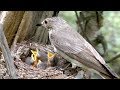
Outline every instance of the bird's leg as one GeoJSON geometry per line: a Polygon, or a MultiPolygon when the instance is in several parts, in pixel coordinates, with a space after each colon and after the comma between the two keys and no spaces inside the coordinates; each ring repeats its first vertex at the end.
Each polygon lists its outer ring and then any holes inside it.
{"type": "Polygon", "coordinates": [[[64,70],[69,67],[71,63],[68,64],[68,65],[63,68],[63,70],[64,70]]]}
{"type": "MultiPolygon", "coordinates": [[[[71,64],[70,62],[68,65],[67,65],[62,69],[60,70],[64,70],[68,68],[71,64]]],[[[74,68],[72,69],[76,68],[76,64],[72,63],[72,67],[70,68],[74,68]]]]}

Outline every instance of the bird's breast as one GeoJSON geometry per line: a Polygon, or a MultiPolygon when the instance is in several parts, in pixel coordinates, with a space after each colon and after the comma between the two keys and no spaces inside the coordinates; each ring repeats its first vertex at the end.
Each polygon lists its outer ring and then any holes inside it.
{"type": "Polygon", "coordinates": [[[54,38],[52,34],[54,33],[53,30],[50,30],[49,33],[49,39],[53,39],[54,38]]]}

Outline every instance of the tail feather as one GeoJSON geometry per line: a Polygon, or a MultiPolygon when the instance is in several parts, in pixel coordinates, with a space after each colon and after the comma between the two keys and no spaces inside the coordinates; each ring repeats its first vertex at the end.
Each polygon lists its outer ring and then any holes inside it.
{"type": "Polygon", "coordinates": [[[106,70],[108,74],[101,73],[103,76],[104,77],[107,79],[119,79],[119,77],[107,64],[105,65],[102,64],[105,69],[106,70]]]}

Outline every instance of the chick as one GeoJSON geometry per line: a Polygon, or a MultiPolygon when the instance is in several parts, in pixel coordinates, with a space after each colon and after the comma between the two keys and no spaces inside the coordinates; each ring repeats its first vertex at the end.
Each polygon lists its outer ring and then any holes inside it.
{"type": "Polygon", "coordinates": [[[36,65],[42,62],[39,60],[38,48],[36,51],[31,50],[32,54],[31,55],[32,61],[33,59],[33,64],[32,62],[33,67],[34,67],[38,66],[36,65]]]}
{"type": "Polygon", "coordinates": [[[41,51],[40,52],[37,48],[35,51],[31,50],[32,54],[31,57],[33,61],[32,66],[35,67],[44,68],[45,69],[47,65],[46,63],[47,59],[47,54],[45,52],[41,51]]]}
{"type": "Polygon", "coordinates": [[[42,68],[44,69],[49,66],[55,66],[55,58],[56,54],[53,53],[48,51],[47,53],[43,51],[37,49],[35,50],[31,50],[31,54],[32,52],[31,57],[27,57],[25,61],[26,63],[33,66],[33,67],[42,68]]]}
{"type": "Polygon", "coordinates": [[[47,64],[50,66],[54,66],[55,62],[55,59],[54,59],[56,55],[56,53],[52,53],[48,51],[48,52],[47,56],[48,60],[47,64]]]}

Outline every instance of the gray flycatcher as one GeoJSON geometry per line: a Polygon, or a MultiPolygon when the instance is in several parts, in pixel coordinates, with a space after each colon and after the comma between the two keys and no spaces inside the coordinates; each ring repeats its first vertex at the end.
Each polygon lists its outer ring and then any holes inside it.
{"type": "Polygon", "coordinates": [[[106,64],[104,60],[94,48],[91,44],[90,44],[75,30],[68,24],[67,23],[66,21],[59,17],[53,17],[51,18],[47,18],[41,22],[41,25],[47,29],[48,29],[49,33],[49,37],[51,44],[54,48],[54,51],[61,55],[62,57],[72,63],[73,66],[76,66],[81,67],[90,71],[92,71],[102,76],[105,80],[106,77],[107,79],[110,78],[112,79],[119,78],[117,74],[106,64]]]}

